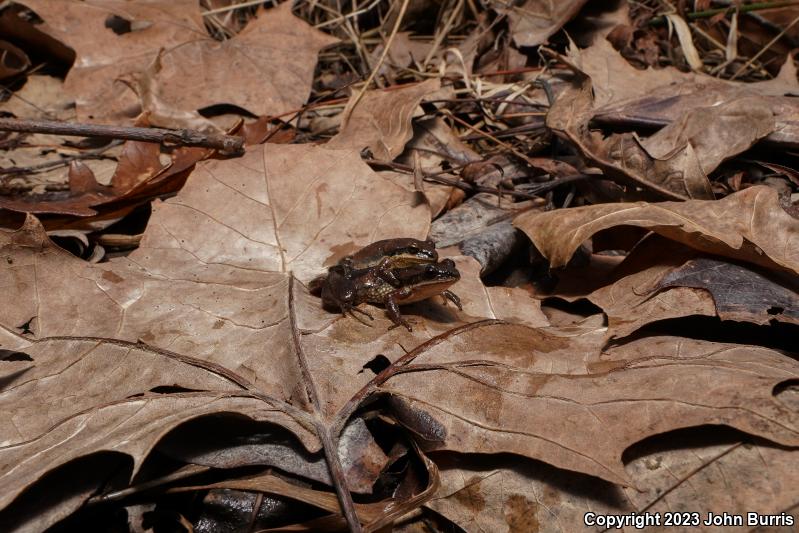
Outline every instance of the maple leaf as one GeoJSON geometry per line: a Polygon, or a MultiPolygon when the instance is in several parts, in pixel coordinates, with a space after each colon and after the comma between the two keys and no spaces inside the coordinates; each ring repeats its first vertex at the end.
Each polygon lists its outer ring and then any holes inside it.
{"type": "Polygon", "coordinates": [[[66,79],[65,90],[75,98],[79,120],[126,121],[140,113],[139,103],[134,93],[117,80],[128,75],[146,71],[162,49],[161,69],[155,76],[162,104],[184,112],[219,104],[237,105],[257,115],[278,114],[300,107],[308,98],[318,51],[337,40],[311,27],[291,14],[291,4],[284,4],[262,13],[237,35],[223,42],[212,40],[205,30],[198,2],[192,0],[127,2],[120,0],[31,0],[23,2],[46,21],[45,31],[74,49],[78,56],[66,79]]]}

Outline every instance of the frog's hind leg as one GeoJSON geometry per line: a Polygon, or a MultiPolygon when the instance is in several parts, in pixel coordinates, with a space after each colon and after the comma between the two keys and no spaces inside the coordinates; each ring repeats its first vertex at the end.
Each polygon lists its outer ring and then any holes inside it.
{"type": "Polygon", "coordinates": [[[385,304],[387,310],[387,314],[394,324],[388,328],[392,329],[401,325],[405,327],[410,332],[412,332],[412,328],[408,321],[403,318],[399,310],[399,306],[393,296],[388,298],[385,304]]]}
{"type": "Polygon", "coordinates": [[[317,295],[321,295],[324,288],[324,285],[327,280],[327,274],[323,274],[316,277],[309,282],[307,286],[308,290],[311,294],[317,295]]]}

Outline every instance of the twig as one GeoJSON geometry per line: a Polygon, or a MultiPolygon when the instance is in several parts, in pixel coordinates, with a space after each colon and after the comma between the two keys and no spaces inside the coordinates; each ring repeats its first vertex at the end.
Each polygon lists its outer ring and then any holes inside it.
{"type": "Polygon", "coordinates": [[[501,146],[532,166],[535,166],[529,157],[517,150],[512,146],[496,138],[495,136],[482,131],[463,120],[455,116],[448,110],[442,110],[442,114],[447,115],[455,121],[469,129],[480,136],[488,139],[501,146]]]}
{"type": "MultiPolygon", "coordinates": [[[[710,9],[686,13],[684,17],[691,21],[693,20],[709,18],[722,13],[727,14],[732,14],[737,10],[741,13],[745,13],[768,9],[793,6],[799,5],[799,0],[785,0],[781,1],[761,2],[736,6],[734,5],[729,7],[710,9]]],[[[655,26],[665,24],[666,19],[662,15],[651,19],[648,24],[655,26]]]]}
{"type": "Polygon", "coordinates": [[[87,500],[86,505],[92,506],[97,504],[123,500],[123,499],[150,489],[157,487],[210,471],[211,467],[190,464],[185,467],[172,473],[135,485],[119,490],[93,496],[87,500]]]}
{"type": "MultiPolygon", "coordinates": [[[[477,185],[440,175],[450,171],[445,171],[438,173],[429,173],[422,171],[424,181],[448,185],[469,192],[481,192],[514,197],[529,200],[540,200],[540,194],[546,192],[564,184],[592,178],[592,175],[579,174],[555,179],[528,187],[528,192],[519,191],[511,189],[502,189],[477,185]]],[[[364,159],[369,164],[388,168],[413,175],[413,167],[394,162],[374,159],[364,159]]],[[[452,169],[462,168],[467,165],[461,165],[452,169]]]]}
{"type": "Polygon", "coordinates": [[[455,22],[455,19],[463,8],[464,0],[458,0],[456,4],[453,8],[443,27],[437,27],[434,40],[422,64],[423,69],[425,69],[430,61],[438,51],[438,49],[455,22]]]}
{"type": "Polygon", "coordinates": [[[240,137],[209,133],[186,129],[176,130],[157,128],[146,128],[61,122],[56,121],[0,118],[0,131],[7,131],[64,135],[71,136],[100,137],[185,146],[203,147],[216,149],[226,153],[237,154],[243,151],[244,139],[240,137]]]}
{"type": "Polygon", "coordinates": [[[202,16],[209,16],[227,12],[238,9],[263,4],[265,0],[251,0],[246,2],[226,6],[214,9],[207,10],[202,13],[202,16]]]}
{"type": "MultiPolygon", "coordinates": [[[[546,131],[546,127],[541,120],[541,123],[535,123],[535,122],[505,129],[493,133],[493,136],[498,139],[515,136],[520,134],[529,133],[541,133],[546,131]]],[[[480,134],[472,134],[461,137],[461,141],[473,141],[482,139],[485,137],[480,134]]],[[[509,115],[500,115],[506,117],[509,115]]]]}
{"type": "Polygon", "coordinates": [[[757,53],[738,69],[730,79],[731,81],[734,80],[742,73],[775,43],[793,27],[799,20],[799,16],[797,16],[777,35],[770,41],[757,53]]]}
{"type": "Polygon", "coordinates": [[[88,150],[78,154],[62,158],[62,159],[50,161],[26,167],[16,167],[0,168],[0,176],[10,174],[34,174],[40,172],[47,171],[60,166],[66,166],[75,160],[113,158],[102,154],[112,148],[121,145],[123,140],[114,140],[108,144],[99,148],[88,150]]]}
{"type": "Polygon", "coordinates": [[[366,81],[363,87],[354,100],[350,109],[354,110],[373,81],[385,60],[392,44],[400,27],[410,0],[403,0],[396,22],[382,52],[381,56],[366,81]]]}

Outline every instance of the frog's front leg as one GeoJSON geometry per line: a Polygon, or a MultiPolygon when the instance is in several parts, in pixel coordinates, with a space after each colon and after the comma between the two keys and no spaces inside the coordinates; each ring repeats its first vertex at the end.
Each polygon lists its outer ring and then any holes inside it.
{"type": "Polygon", "coordinates": [[[446,290],[441,293],[441,294],[444,299],[444,303],[446,304],[447,300],[451,301],[461,312],[463,310],[460,298],[455,294],[452,291],[446,290]]]}
{"type": "Polygon", "coordinates": [[[402,283],[396,276],[394,272],[391,268],[391,259],[388,257],[384,257],[374,268],[374,272],[384,281],[396,288],[401,287],[402,283]]]}
{"type": "Polygon", "coordinates": [[[410,332],[413,330],[411,326],[401,315],[398,304],[396,300],[396,296],[400,296],[400,297],[409,295],[411,291],[406,287],[387,297],[385,304],[387,310],[387,314],[394,324],[389,329],[402,325],[410,332]]]}
{"type": "Polygon", "coordinates": [[[341,267],[342,274],[347,278],[350,279],[355,269],[354,264],[354,260],[352,256],[348,255],[343,258],[339,261],[337,266],[341,267]]]}

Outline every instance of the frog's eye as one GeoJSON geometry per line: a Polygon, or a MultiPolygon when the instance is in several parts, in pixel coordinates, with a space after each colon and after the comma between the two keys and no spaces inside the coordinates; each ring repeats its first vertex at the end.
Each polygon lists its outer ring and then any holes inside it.
{"type": "Polygon", "coordinates": [[[427,265],[426,268],[426,272],[429,273],[436,273],[437,271],[437,267],[434,265],[427,265]]]}
{"type": "Polygon", "coordinates": [[[417,253],[420,251],[418,247],[415,245],[410,245],[409,248],[408,248],[411,253],[417,253]]]}

